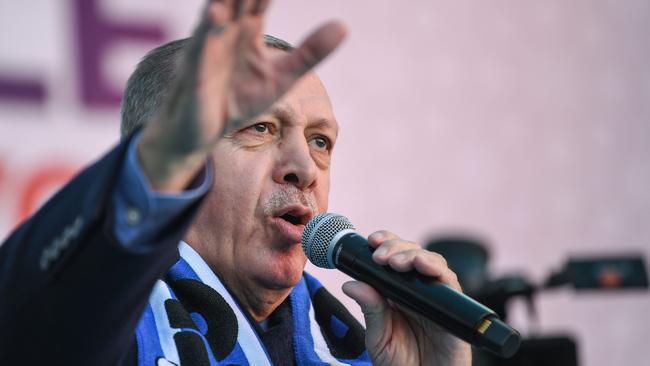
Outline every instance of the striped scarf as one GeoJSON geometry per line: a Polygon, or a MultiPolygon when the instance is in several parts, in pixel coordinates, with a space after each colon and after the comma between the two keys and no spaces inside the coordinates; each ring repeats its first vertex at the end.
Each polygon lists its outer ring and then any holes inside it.
{"type": "MultiPolygon", "coordinates": [[[[235,299],[199,255],[188,244],[181,242],[179,248],[180,258],[170,269],[163,280],[157,281],[136,331],[139,366],[186,365],[198,366],[229,365],[272,365],[271,360],[253,325],[235,299]]],[[[293,356],[297,365],[371,365],[370,360],[364,346],[364,330],[345,309],[316,279],[305,273],[301,280],[290,293],[291,315],[293,323],[293,356]]]]}

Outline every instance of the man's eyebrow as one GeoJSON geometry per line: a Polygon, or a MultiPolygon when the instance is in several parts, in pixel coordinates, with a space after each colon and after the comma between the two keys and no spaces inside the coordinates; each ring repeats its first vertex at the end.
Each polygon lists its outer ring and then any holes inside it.
{"type": "MultiPolygon", "coordinates": [[[[287,108],[280,106],[272,106],[263,114],[276,117],[281,120],[289,121],[290,122],[295,120],[296,116],[296,112],[291,108],[287,108]]],[[[334,132],[335,137],[338,137],[338,124],[334,121],[330,120],[326,118],[319,118],[313,122],[309,122],[307,128],[317,128],[329,130],[335,131],[334,132]]]]}
{"type": "Polygon", "coordinates": [[[338,131],[339,133],[338,125],[336,122],[323,118],[319,119],[318,119],[313,122],[309,123],[308,128],[313,128],[320,129],[329,130],[333,131],[334,135],[334,137],[338,137],[338,131]]]}
{"type": "Polygon", "coordinates": [[[278,106],[271,106],[264,115],[265,114],[274,116],[280,119],[280,120],[293,121],[295,118],[296,114],[294,110],[293,109],[289,109],[278,106]]]}

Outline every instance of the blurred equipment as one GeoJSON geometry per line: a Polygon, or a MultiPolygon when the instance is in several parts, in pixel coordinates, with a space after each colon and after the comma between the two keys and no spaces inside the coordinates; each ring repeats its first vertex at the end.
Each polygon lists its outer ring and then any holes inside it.
{"type": "MultiPolygon", "coordinates": [[[[444,255],[450,268],[456,273],[463,288],[467,294],[495,311],[503,320],[507,321],[507,303],[515,297],[523,298],[526,302],[531,325],[538,323],[533,298],[542,291],[564,286],[570,286],[579,291],[585,290],[600,291],[647,290],[649,286],[647,272],[644,260],[641,255],[625,255],[570,257],[559,271],[551,273],[542,285],[534,284],[523,274],[518,273],[496,278],[491,277],[488,270],[490,254],[488,247],[480,238],[462,234],[435,238],[429,241],[425,249],[444,255]]],[[[535,336],[523,340],[519,351],[509,360],[498,359],[480,350],[474,349],[474,366],[578,366],[576,341],[567,335],[535,336]]]]}
{"type": "Polygon", "coordinates": [[[611,257],[570,258],[562,270],[549,276],[545,284],[545,288],[555,287],[567,284],[571,285],[577,290],[606,290],[629,289],[648,289],[648,278],[643,258],[639,256],[617,256],[611,257]]]}
{"type": "Polygon", "coordinates": [[[547,336],[539,338],[530,338],[523,341],[520,348],[519,352],[510,359],[506,360],[501,360],[484,353],[478,355],[474,353],[475,359],[473,365],[524,366],[547,366],[551,365],[556,366],[578,366],[576,342],[569,337],[563,336],[547,336]]]}

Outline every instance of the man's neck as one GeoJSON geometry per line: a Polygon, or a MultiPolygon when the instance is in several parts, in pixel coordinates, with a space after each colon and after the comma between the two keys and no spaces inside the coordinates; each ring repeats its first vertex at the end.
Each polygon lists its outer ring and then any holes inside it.
{"type": "Polygon", "coordinates": [[[266,288],[258,284],[251,283],[252,281],[248,281],[231,276],[232,272],[222,273],[217,269],[213,268],[213,270],[229,290],[234,297],[236,297],[240,304],[257,324],[265,320],[279,307],[290,294],[291,289],[282,289],[278,290],[266,288]]]}
{"type": "Polygon", "coordinates": [[[255,322],[259,323],[267,319],[282,303],[287,298],[291,292],[292,288],[286,288],[276,289],[265,286],[263,282],[243,275],[247,272],[236,270],[214,260],[213,256],[202,243],[206,243],[190,233],[185,241],[197,252],[208,265],[213,272],[226,287],[231,294],[237,299],[241,307],[245,309],[255,322]]]}

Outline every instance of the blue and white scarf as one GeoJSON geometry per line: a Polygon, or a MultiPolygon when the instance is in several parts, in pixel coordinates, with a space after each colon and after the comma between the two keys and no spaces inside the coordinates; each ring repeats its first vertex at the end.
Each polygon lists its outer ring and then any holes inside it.
{"type": "MultiPolygon", "coordinates": [[[[240,308],[237,302],[201,257],[187,244],[182,241],[179,247],[180,259],[170,269],[163,280],[157,281],[136,331],[139,366],[164,365],[273,365],[265,348],[249,319],[240,308]]],[[[370,360],[363,344],[363,329],[342,306],[322,286],[318,281],[306,273],[290,295],[293,329],[293,357],[298,365],[371,365],[370,360]]]]}

